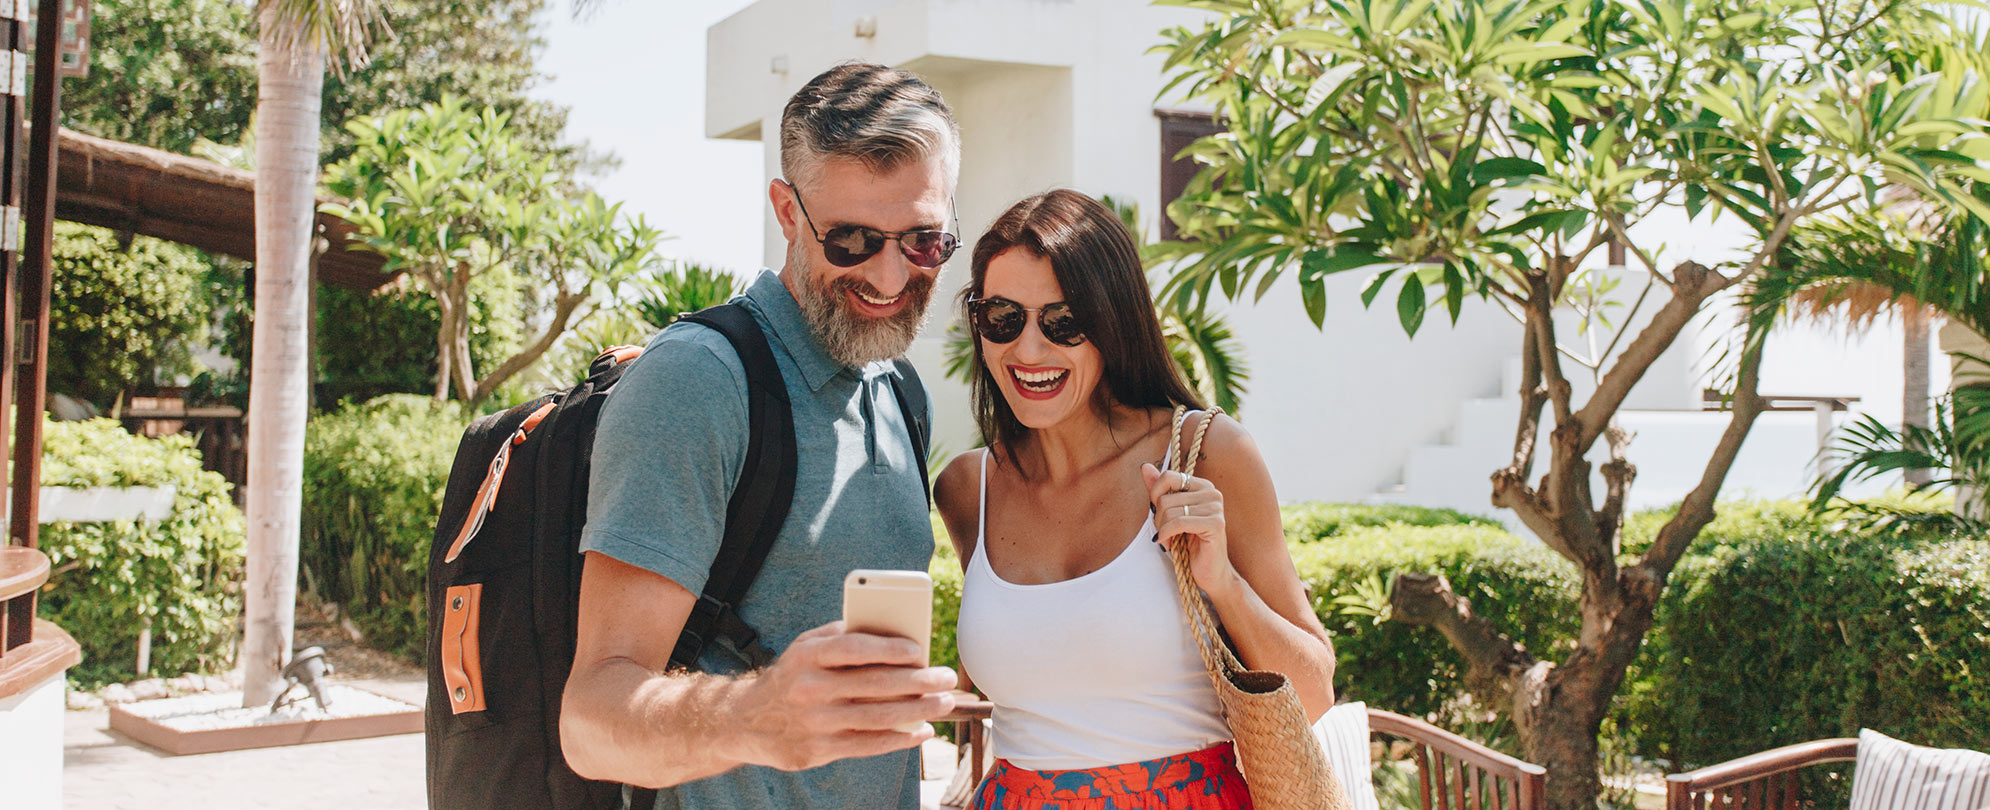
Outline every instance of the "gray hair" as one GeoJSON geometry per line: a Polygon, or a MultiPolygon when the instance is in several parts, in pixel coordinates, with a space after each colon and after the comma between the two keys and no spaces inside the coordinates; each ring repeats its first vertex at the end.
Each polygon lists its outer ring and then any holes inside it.
{"type": "Polygon", "coordinates": [[[891,171],[909,162],[938,157],[943,160],[950,182],[958,176],[960,135],[950,109],[936,90],[911,73],[874,64],[848,63],[831,68],[811,80],[793,95],[783,110],[780,132],[782,172],[790,183],[811,184],[824,159],[843,158],[860,161],[874,172],[891,171]]]}

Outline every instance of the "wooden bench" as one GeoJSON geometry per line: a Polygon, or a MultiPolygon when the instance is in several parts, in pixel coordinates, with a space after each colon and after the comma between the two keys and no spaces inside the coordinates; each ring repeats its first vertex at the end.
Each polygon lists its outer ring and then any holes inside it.
{"type": "Polygon", "coordinates": [[[1854,760],[1857,752],[1857,738],[1834,738],[1806,742],[1774,749],[1691,771],[1667,776],[1667,810],[1796,810],[1806,804],[1799,781],[1799,771],[1805,767],[1854,760]]]}

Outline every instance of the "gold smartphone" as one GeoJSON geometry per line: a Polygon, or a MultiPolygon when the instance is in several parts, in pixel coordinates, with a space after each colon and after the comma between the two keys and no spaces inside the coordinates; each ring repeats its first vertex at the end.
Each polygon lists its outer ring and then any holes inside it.
{"type": "MultiPolygon", "coordinates": [[[[920,649],[920,666],[929,666],[933,583],[927,572],[915,571],[858,569],[849,572],[844,582],[843,617],[848,631],[907,638],[917,643],[920,649]]],[[[924,723],[913,723],[895,729],[907,733],[915,731],[924,723]]]]}

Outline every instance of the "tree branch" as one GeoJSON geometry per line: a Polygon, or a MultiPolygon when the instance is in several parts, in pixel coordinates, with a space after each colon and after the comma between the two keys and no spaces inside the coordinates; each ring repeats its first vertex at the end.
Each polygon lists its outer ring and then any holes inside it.
{"type": "Polygon", "coordinates": [[[1497,693],[1510,695],[1518,679],[1538,662],[1519,644],[1497,630],[1490,621],[1472,612],[1469,600],[1457,595],[1442,574],[1406,573],[1397,575],[1390,597],[1391,614],[1397,620],[1409,625],[1435,627],[1467,661],[1469,678],[1497,693]]]}
{"type": "Polygon", "coordinates": [[[1620,548],[1619,538],[1628,490],[1636,476],[1636,467],[1627,460],[1627,450],[1632,434],[1614,421],[1605,434],[1611,458],[1600,469],[1606,485],[1605,502],[1594,515],[1597,530],[1605,545],[1610,549],[1613,559],[1620,548]]]}
{"type": "Polygon", "coordinates": [[[1644,376],[1660,355],[1672,346],[1682,331],[1700,311],[1705,300],[1728,284],[1728,279],[1697,263],[1688,260],[1674,269],[1673,295],[1612,365],[1576,418],[1582,430],[1575,449],[1585,454],[1601,435],[1632,389],[1644,376]]]}
{"type": "Polygon", "coordinates": [[[1733,401],[1731,420],[1706,467],[1701,480],[1683,501],[1677,513],[1660,531],[1652,545],[1631,572],[1636,578],[1635,587],[1649,592],[1649,597],[1655,600],[1665,581],[1687,548],[1714,516],[1713,508],[1719,491],[1764,404],[1758,393],[1763,347],[1758,345],[1744,351],[1733,401]]]}
{"type": "MultiPolygon", "coordinates": [[[[1571,416],[1572,388],[1561,368],[1559,346],[1554,337],[1553,303],[1557,290],[1546,272],[1534,272],[1527,275],[1531,292],[1526,300],[1529,310],[1525,325],[1531,338],[1534,342],[1550,400],[1554,404],[1556,424],[1566,424],[1571,416]]],[[[1550,262],[1559,262],[1558,257],[1550,262]]]]}
{"type": "Polygon", "coordinates": [[[568,330],[573,314],[589,298],[584,291],[576,293],[560,293],[556,295],[554,315],[538,339],[521,351],[509,358],[496,369],[476,383],[474,401],[480,401],[494,393],[499,386],[516,374],[528,367],[551,348],[560,336],[568,330]]]}

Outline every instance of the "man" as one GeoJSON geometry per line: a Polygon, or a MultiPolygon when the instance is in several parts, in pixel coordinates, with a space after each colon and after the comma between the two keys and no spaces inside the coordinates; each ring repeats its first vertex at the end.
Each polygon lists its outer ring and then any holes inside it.
{"type": "Polygon", "coordinates": [[[913,808],[918,799],[918,745],[933,734],[926,722],[951,712],[956,675],[944,667],[924,668],[912,641],[844,631],[838,619],[843,576],[855,568],[926,569],[934,546],[918,457],[887,377],[925,320],[940,266],[958,244],[953,198],[959,155],[958,129],[939,93],[909,74],[875,65],[842,65],[814,78],[789,101],[780,124],[783,179],[772,181],[768,194],[789,247],[780,272],[762,272],[742,297],[768,338],[792,401],[799,464],[794,502],[764,567],[737,612],[780,657],[758,672],[711,644],[692,673],[665,669],[720,544],[729,497],[742,467],[748,439],[745,368],[723,336],[701,325],[679,324],[661,332],[616,388],[602,411],[593,458],[575,664],[564,695],[561,731],[567,762],[583,777],[661,788],[657,808],[913,808]]]}

